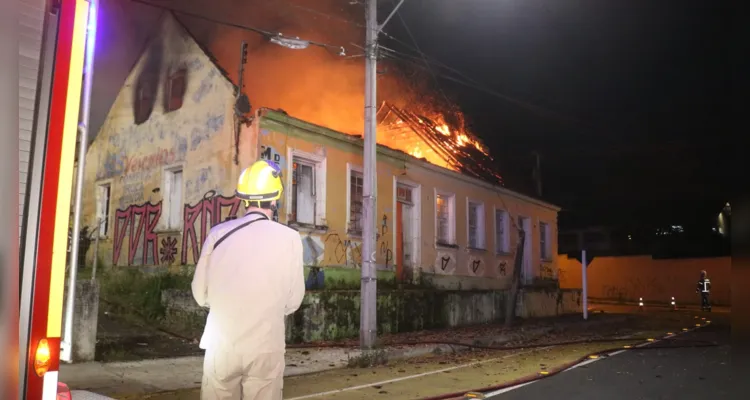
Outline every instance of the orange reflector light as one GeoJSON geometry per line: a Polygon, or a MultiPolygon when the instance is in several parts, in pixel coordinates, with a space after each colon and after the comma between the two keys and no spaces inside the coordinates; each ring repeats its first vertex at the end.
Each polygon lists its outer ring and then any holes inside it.
{"type": "Polygon", "coordinates": [[[702,325],[700,324],[695,324],[696,327],[700,327],[702,325]]]}
{"type": "Polygon", "coordinates": [[[625,349],[629,349],[633,347],[629,345],[625,345],[624,347],[625,349]]]}
{"type": "Polygon", "coordinates": [[[487,398],[483,395],[485,394],[474,392],[468,392],[470,393],[466,393],[464,396],[465,399],[483,399],[487,398]]]}
{"type": "Polygon", "coordinates": [[[592,359],[596,359],[600,357],[597,355],[590,355],[589,358],[592,359]]]}
{"type": "Polygon", "coordinates": [[[690,329],[686,328],[681,329],[684,331],[688,331],[690,329]]]}
{"type": "Polygon", "coordinates": [[[36,374],[40,377],[43,377],[45,373],[49,370],[51,358],[51,354],[49,344],[46,338],[40,340],[36,350],[34,362],[34,366],[36,374]]]}
{"type": "Polygon", "coordinates": [[[540,371],[539,374],[542,375],[547,375],[550,373],[547,371],[540,371]]]}
{"type": "Polygon", "coordinates": [[[652,338],[648,338],[647,341],[652,342],[656,340],[652,338]]]}
{"type": "Polygon", "coordinates": [[[674,333],[670,332],[668,332],[667,335],[674,335],[674,333]]]}

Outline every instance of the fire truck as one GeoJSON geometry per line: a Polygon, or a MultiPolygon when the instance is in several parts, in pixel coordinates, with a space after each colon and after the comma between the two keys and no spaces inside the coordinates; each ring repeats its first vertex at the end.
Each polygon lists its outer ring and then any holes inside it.
{"type": "MultiPolygon", "coordinates": [[[[19,128],[20,194],[21,203],[19,256],[21,281],[19,332],[20,365],[19,377],[19,399],[38,400],[70,399],[70,392],[58,380],[61,352],[61,339],[67,251],[75,157],[78,135],[87,131],[80,123],[81,112],[87,115],[87,97],[90,93],[90,78],[87,82],[88,90],[84,90],[84,74],[91,74],[98,0],[21,0],[19,47],[19,128]]],[[[81,139],[81,145],[86,146],[86,139],[81,139]]]]}

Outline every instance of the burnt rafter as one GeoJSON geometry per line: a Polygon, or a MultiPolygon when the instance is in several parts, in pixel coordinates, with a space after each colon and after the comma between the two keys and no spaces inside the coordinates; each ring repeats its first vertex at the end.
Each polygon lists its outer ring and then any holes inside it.
{"type": "Polygon", "coordinates": [[[466,133],[448,129],[443,125],[438,124],[432,119],[401,108],[396,107],[388,103],[383,103],[378,113],[378,120],[380,127],[392,132],[408,130],[416,135],[436,154],[446,162],[450,169],[496,184],[502,184],[502,178],[496,167],[496,163],[480,141],[472,135],[466,133]]]}

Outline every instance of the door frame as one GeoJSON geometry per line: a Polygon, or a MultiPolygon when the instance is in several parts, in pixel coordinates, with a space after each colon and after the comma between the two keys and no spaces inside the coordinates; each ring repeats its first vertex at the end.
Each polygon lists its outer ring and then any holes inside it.
{"type": "Polygon", "coordinates": [[[516,219],[522,219],[524,223],[522,227],[525,233],[525,237],[524,250],[523,248],[524,255],[522,267],[522,282],[527,284],[532,282],[534,273],[533,268],[533,226],[531,217],[523,215],[518,215],[516,219]]]}
{"type": "Polygon", "coordinates": [[[413,181],[393,176],[392,199],[392,217],[394,221],[392,232],[392,240],[394,255],[394,272],[396,271],[395,264],[396,260],[400,261],[396,252],[398,238],[396,224],[398,202],[397,195],[397,189],[399,185],[405,186],[410,188],[412,192],[412,201],[413,205],[412,212],[412,229],[414,237],[412,243],[412,250],[413,258],[412,263],[414,270],[421,267],[422,246],[421,245],[422,228],[421,223],[422,218],[421,193],[421,185],[413,181]]]}

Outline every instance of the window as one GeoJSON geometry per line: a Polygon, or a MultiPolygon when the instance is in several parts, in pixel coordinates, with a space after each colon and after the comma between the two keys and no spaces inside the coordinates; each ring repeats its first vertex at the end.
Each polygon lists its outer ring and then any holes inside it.
{"type": "Polygon", "coordinates": [[[109,217],[111,202],[111,184],[100,184],[97,187],[96,199],[97,197],[96,210],[96,223],[100,224],[98,228],[99,236],[102,237],[106,237],[108,233],[109,223],[109,217]]]}
{"type": "Polygon", "coordinates": [[[551,260],[550,235],[550,229],[548,224],[541,221],[539,225],[540,227],[540,255],[542,260],[551,260]]]}
{"type": "Polygon", "coordinates": [[[496,253],[500,254],[503,253],[509,253],[509,242],[507,234],[509,221],[507,212],[503,210],[495,210],[495,245],[496,253]]]}
{"type": "Polygon", "coordinates": [[[325,214],[326,210],[325,198],[326,186],[326,161],[325,157],[310,153],[288,148],[287,157],[287,166],[288,174],[286,202],[289,206],[286,210],[288,222],[304,228],[304,224],[311,228],[325,228],[326,224],[325,214]]]}
{"type": "Polygon", "coordinates": [[[293,162],[292,183],[292,221],[311,225],[315,224],[316,216],[316,204],[315,167],[313,163],[295,157],[293,162]]]}
{"type": "Polygon", "coordinates": [[[167,169],[164,174],[165,179],[164,186],[164,217],[165,219],[164,228],[169,229],[178,229],[182,228],[183,207],[183,173],[182,169],[167,169]]]}
{"type": "Polygon", "coordinates": [[[455,212],[454,201],[455,197],[453,195],[437,193],[436,198],[436,240],[437,244],[450,245],[455,245],[455,231],[454,210],[455,212]]]}
{"type": "Polygon", "coordinates": [[[168,112],[178,110],[182,106],[186,88],[186,71],[184,67],[171,73],[166,82],[166,88],[164,98],[164,104],[165,112],[168,112]]]}
{"type": "Polygon", "coordinates": [[[468,247],[474,249],[484,249],[485,245],[484,212],[484,208],[483,204],[476,202],[468,201],[467,212],[468,210],[468,247]]]}
{"type": "Polygon", "coordinates": [[[349,191],[349,223],[348,230],[350,234],[361,235],[362,231],[363,207],[363,175],[360,171],[350,170],[349,191]]]}
{"type": "Polygon", "coordinates": [[[155,102],[153,90],[152,80],[150,76],[143,76],[136,85],[134,104],[134,123],[138,125],[147,121],[153,109],[154,103],[155,102]]]}

